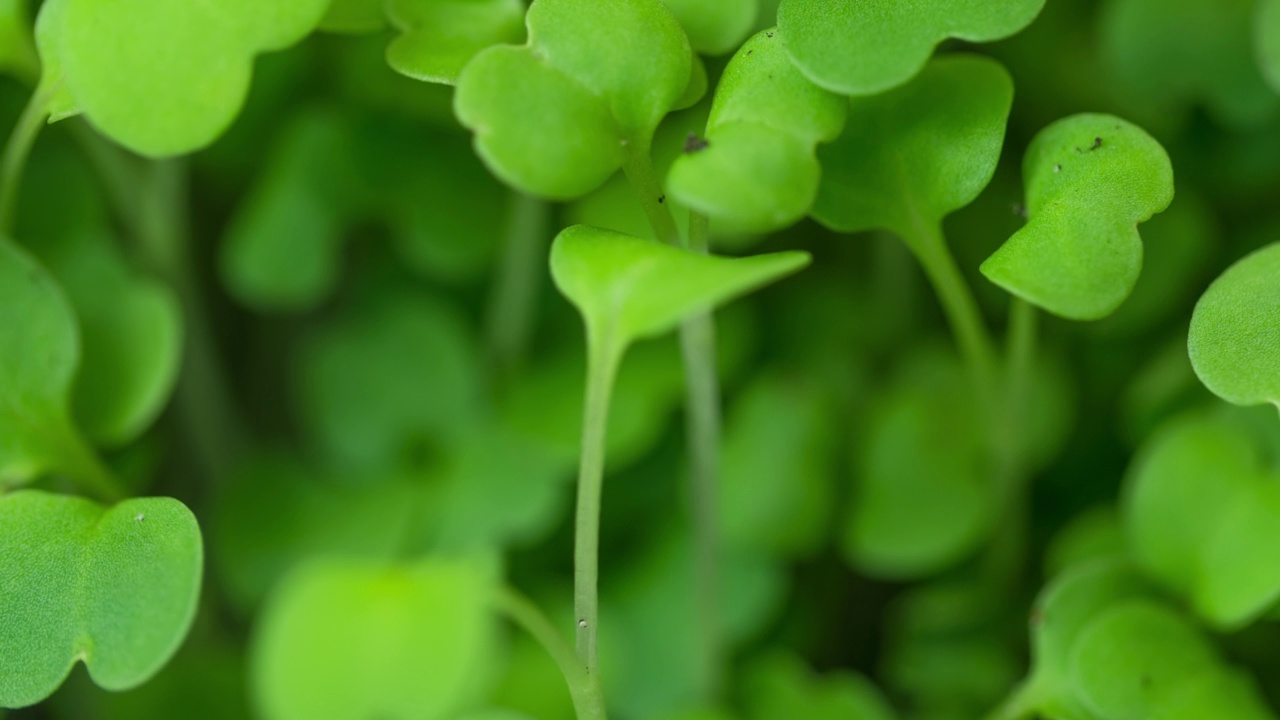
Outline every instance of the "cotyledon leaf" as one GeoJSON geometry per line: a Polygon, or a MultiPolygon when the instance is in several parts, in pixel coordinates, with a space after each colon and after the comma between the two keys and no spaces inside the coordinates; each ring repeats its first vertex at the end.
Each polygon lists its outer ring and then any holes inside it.
{"type": "Polygon", "coordinates": [[[1012,293],[1052,313],[1074,320],[1096,320],[1111,314],[1131,292],[1141,271],[1143,247],[1136,225],[1167,208],[1173,198],[1173,171],[1167,152],[1143,130],[1119,118],[1098,114],[1082,114],[1063,119],[1040,131],[1028,149],[1023,164],[1028,222],[980,266],[986,278],[1012,293]]]}
{"type": "Polygon", "coordinates": [[[551,271],[557,287],[582,313],[592,343],[603,343],[596,348],[619,356],[632,341],[656,336],[672,330],[684,317],[713,307],[804,268],[809,261],[808,254],[794,251],[734,259],[705,255],[589,226],[573,226],[558,234],[551,251],[551,271]]]}
{"type": "Polygon", "coordinates": [[[488,602],[499,581],[496,563],[484,557],[429,557],[408,564],[338,559],[318,560],[297,569],[276,589],[261,617],[252,646],[252,679],[257,707],[266,720],[363,720],[374,717],[390,720],[450,720],[480,700],[495,663],[497,619],[488,602]]]}
{"type": "Polygon", "coordinates": [[[714,56],[722,55],[736,48],[752,29],[758,13],[759,0],[663,0],[683,27],[689,38],[691,45],[696,52],[714,56]]]}
{"type": "Polygon", "coordinates": [[[198,601],[202,567],[202,543],[196,520],[186,507],[172,498],[137,498],[107,508],[86,499],[37,491],[19,491],[0,498],[0,614],[0,707],[22,707],[41,701],[59,686],[77,661],[83,661],[95,683],[109,690],[123,690],[141,684],[159,670],[176,651],[192,622],[198,601]]]}
{"type": "Polygon", "coordinates": [[[222,133],[237,115],[247,95],[255,55],[291,46],[315,28],[328,8],[328,0],[226,0],[216,3],[168,3],[151,0],[51,0],[41,10],[42,53],[48,75],[51,66],[60,72],[68,95],[98,129],[121,144],[144,155],[159,157],[188,153],[208,145],[222,133]]]}
{"type": "Polygon", "coordinates": [[[747,705],[750,709],[746,716],[752,720],[790,720],[795,717],[810,720],[894,720],[897,716],[879,690],[864,677],[850,672],[836,672],[821,676],[815,674],[796,656],[779,653],[755,659],[746,670],[747,705]]]}
{"type": "Polygon", "coordinates": [[[1010,36],[1031,23],[1043,7],[1045,0],[783,0],[778,9],[778,24],[786,49],[801,70],[820,86],[845,95],[871,95],[908,81],[924,66],[935,46],[948,37],[974,42],[986,42],[1010,36]]]}
{"type": "Polygon", "coordinates": [[[1192,319],[1188,341],[1189,354],[1196,374],[1210,390],[1227,401],[1242,405],[1272,403],[1280,407],[1280,243],[1274,243],[1236,262],[1213,283],[1197,303],[1192,319]]]}
{"type": "Polygon", "coordinates": [[[843,128],[847,105],[844,99],[813,84],[796,70],[783,50],[776,29],[758,32],[734,55],[721,78],[707,124],[705,142],[694,138],[673,165],[668,177],[668,190],[677,200],[717,221],[728,221],[733,227],[751,231],[773,231],[802,219],[817,194],[820,168],[814,155],[816,144],[833,140],[843,128]]]}
{"type": "Polygon", "coordinates": [[[1280,92],[1280,0],[1262,0],[1257,9],[1254,36],[1256,52],[1264,78],[1276,92],[1280,92]]]}
{"type": "Polygon", "coordinates": [[[919,235],[921,224],[936,227],[946,215],[972,202],[989,183],[998,162],[1013,97],[1012,79],[997,61],[970,55],[954,55],[936,58],[910,83],[878,96],[852,99],[843,135],[817,153],[822,165],[822,181],[813,210],[814,218],[841,233],[886,228],[906,239],[919,235]]]}
{"type": "Polygon", "coordinates": [[[526,8],[520,0],[389,0],[386,5],[388,18],[401,34],[387,47],[387,60],[392,69],[414,79],[443,84],[456,84],[464,66],[482,50],[492,45],[518,43],[524,38],[523,21],[526,8]]]}
{"type": "Polygon", "coordinates": [[[318,27],[322,31],[357,34],[375,32],[385,27],[387,19],[384,10],[384,0],[331,0],[327,10],[318,27]]]}
{"type": "Polygon", "coordinates": [[[622,166],[628,152],[646,152],[659,120],[679,104],[692,78],[692,53],[687,38],[669,9],[659,0],[620,0],[603,4],[594,0],[537,0],[525,16],[530,42],[523,46],[498,45],[479,52],[459,77],[454,109],[462,124],[474,131],[477,152],[501,179],[529,193],[556,199],[571,199],[596,188],[622,166]]]}

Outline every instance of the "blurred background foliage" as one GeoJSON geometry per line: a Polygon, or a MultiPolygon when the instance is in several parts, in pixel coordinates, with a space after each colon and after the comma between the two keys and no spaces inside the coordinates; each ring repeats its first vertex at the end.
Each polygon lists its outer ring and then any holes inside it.
{"type": "MultiPolygon", "coordinates": [[[[578,221],[648,235],[643,214],[619,181],[571,204],[548,205],[512,195],[487,173],[452,115],[450,89],[397,76],[382,57],[391,34],[353,7],[350,16],[334,15],[328,31],[260,59],[246,111],[213,147],[161,169],[184,182],[191,257],[176,270],[111,217],[79,119],[51,126],[36,149],[22,193],[16,233],[66,287],[84,328],[86,367],[75,415],[138,493],[180,497],[202,519],[209,559],[200,618],[177,658],[148,685],[117,695],[94,688],[80,667],[52,699],[6,720],[252,717],[249,644],[290,572],[317,558],[409,559],[428,551],[500,553],[507,577],[571,628],[571,507],[584,363],[578,318],[549,285],[542,257],[555,230],[578,221]],[[173,293],[187,310],[186,350],[175,401],[139,436],[161,404],[145,386],[179,370],[164,349],[180,342],[173,293]],[[133,386],[141,399],[131,417],[103,415],[91,388],[133,386]],[[505,299],[498,279],[533,262],[529,301],[505,299]]],[[[1252,51],[1254,4],[1248,0],[1052,0],[1025,32],[990,46],[944,45],[997,58],[1011,71],[1016,89],[1004,159],[980,200],[946,220],[947,235],[989,318],[1004,318],[1007,296],[978,275],[977,266],[1021,225],[1020,151],[1047,122],[1080,111],[1114,112],[1146,127],[1171,153],[1179,190],[1171,208],[1142,228],[1147,258],[1137,289],[1114,317],[1090,325],[1045,318],[1034,400],[1035,474],[1024,509],[1003,507],[985,469],[972,407],[937,304],[908,250],[887,234],[835,235],[809,220],[769,237],[720,232],[713,241],[723,252],[807,249],[816,259],[806,272],[718,314],[726,412],[721,521],[725,549],[723,631],[733,647],[732,703],[750,720],[888,718],[959,720],[983,716],[1027,671],[1030,602],[1045,580],[1082,560],[1125,551],[1119,496],[1133,457],[1171,420],[1204,408],[1276,431],[1274,413],[1225,410],[1196,381],[1184,350],[1188,319],[1200,292],[1228,264],[1278,237],[1280,209],[1280,94],[1266,84],[1252,51]]],[[[684,473],[681,367],[674,339],[638,345],[623,365],[611,421],[603,528],[602,647],[607,697],[620,720],[719,719],[697,705],[702,684],[684,473]]],[[[541,720],[569,720],[573,709],[554,665],[527,635],[505,631],[487,645],[474,696],[541,720]]],[[[1219,637],[1228,657],[1250,668],[1271,705],[1280,708],[1280,623],[1269,618],[1219,637]]],[[[706,119],[709,100],[666,119],[655,146],[661,172],[706,119]]],[[[13,125],[27,89],[0,76],[0,128],[13,125]]],[[[726,59],[706,60],[713,78],[726,59]]],[[[762,1],[760,28],[774,10],[762,1]]]]}

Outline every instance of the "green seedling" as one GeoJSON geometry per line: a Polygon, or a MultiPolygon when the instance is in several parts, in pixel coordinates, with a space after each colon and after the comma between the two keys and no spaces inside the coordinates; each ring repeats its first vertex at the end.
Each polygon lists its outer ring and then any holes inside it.
{"type": "Polygon", "coordinates": [[[492,45],[518,43],[523,39],[524,5],[518,0],[393,0],[386,5],[387,16],[401,34],[387,49],[387,62],[396,71],[420,81],[455,85],[462,70],[475,55],[492,45]]]}

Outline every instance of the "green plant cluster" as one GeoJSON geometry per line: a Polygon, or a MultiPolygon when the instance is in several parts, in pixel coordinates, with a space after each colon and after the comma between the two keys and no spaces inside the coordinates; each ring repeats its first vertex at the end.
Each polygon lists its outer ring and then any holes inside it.
{"type": "Polygon", "coordinates": [[[0,0],[0,430],[0,719],[554,720],[1275,720],[1280,714],[1280,15],[1274,0],[0,0]]]}

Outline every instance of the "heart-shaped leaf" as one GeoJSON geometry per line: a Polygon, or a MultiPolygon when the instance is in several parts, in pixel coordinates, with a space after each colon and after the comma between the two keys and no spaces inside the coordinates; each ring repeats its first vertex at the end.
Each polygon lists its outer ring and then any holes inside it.
{"type": "Polygon", "coordinates": [[[802,269],[810,260],[806,253],[793,251],[736,259],[709,256],[589,226],[573,226],[559,233],[551,250],[551,271],[558,289],[579,309],[585,321],[591,347],[618,359],[632,341],[658,336],[669,331],[688,316],[711,308],[802,269]]]}
{"type": "Polygon", "coordinates": [[[1121,119],[1106,115],[1084,114],[1062,119],[1038,133],[1025,155],[1023,166],[1028,222],[980,266],[985,277],[1014,294],[1057,315],[1076,320],[1096,320],[1113,313],[1131,292],[1141,271],[1143,248],[1136,226],[1167,207],[1173,198],[1173,170],[1164,148],[1143,130],[1121,119]]]}
{"type": "Polygon", "coordinates": [[[846,111],[846,100],[815,85],[796,70],[784,52],[775,29],[757,33],[734,55],[720,80],[706,128],[706,141],[690,140],[685,153],[675,161],[668,178],[669,192],[679,201],[718,222],[726,221],[733,227],[751,231],[771,231],[796,222],[810,209],[817,191],[820,169],[814,155],[816,144],[833,140],[841,131],[846,111]]]}
{"type": "Polygon", "coordinates": [[[686,32],[692,47],[696,52],[714,56],[723,55],[736,48],[751,30],[757,15],[759,0],[662,0],[670,9],[686,32]]]}
{"type": "Polygon", "coordinates": [[[605,3],[594,0],[539,0],[530,7],[526,20],[530,41],[526,46],[495,46],[478,53],[459,78],[454,107],[461,122],[475,132],[475,149],[497,175],[526,193],[568,200],[594,189],[621,167],[628,153],[646,153],[658,121],[678,104],[691,80],[692,54],[684,32],[661,0],[621,0],[605,3]]]}
{"type": "Polygon", "coordinates": [[[430,557],[407,565],[339,559],[317,561],[297,569],[277,588],[263,614],[252,645],[252,676],[257,706],[266,720],[314,719],[359,720],[375,717],[391,720],[446,720],[469,708],[482,696],[495,663],[496,618],[488,605],[499,581],[496,563],[487,559],[430,557]]]}
{"type": "Polygon", "coordinates": [[[318,28],[330,32],[355,34],[376,32],[386,26],[383,0],[331,0],[318,28]]]}
{"type": "Polygon", "coordinates": [[[913,364],[904,369],[871,418],[858,453],[858,484],[850,502],[850,515],[844,525],[843,550],[852,563],[862,571],[881,577],[900,578],[924,576],[939,571],[973,550],[988,535],[998,514],[1001,493],[993,478],[993,465],[982,424],[964,420],[978,416],[980,409],[960,366],[950,356],[933,353],[920,355],[913,364]]]}
{"type": "Polygon", "coordinates": [[[904,83],[923,68],[935,46],[948,37],[974,42],[986,42],[1010,36],[1031,23],[1042,8],[1045,0],[925,0],[911,3],[897,0],[782,0],[778,10],[778,24],[788,52],[801,70],[817,84],[846,95],[871,95],[904,83]]]}
{"type": "Polygon", "coordinates": [[[378,289],[344,317],[313,338],[300,356],[297,397],[300,415],[319,447],[348,469],[388,468],[406,460],[417,462],[436,460],[442,444],[459,439],[482,412],[478,354],[463,317],[453,308],[419,292],[395,287],[378,289]]]}
{"type": "Polygon", "coordinates": [[[493,45],[518,43],[524,38],[524,4],[518,0],[390,0],[387,4],[387,15],[401,35],[387,47],[387,62],[396,71],[420,81],[455,85],[465,65],[481,51],[493,45]]]}
{"type": "Polygon", "coordinates": [[[1271,560],[1280,549],[1280,477],[1267,470],[1267,461],[1250,429],[1232,417],[1192,416],[1166,429],[1149,441],[1126,481],[1125,523],[1132,552],[1145,571],[1192,601],[1198,613],[1220,628],[1236,628],[1253,621],[1280,599],[1280,568],[1271,560]]]}
{"type": "Polygon", "coordinates": [[[1012,80],[1002,66],[990,59],[955,54],[936,59],[911,83],[878,96],[852,99],[843,135],[818,151],[824,173],[812,214],[822,223],[842,233],[887,228],[905,239],[918,237],[921,226],[936,227],[946,215],[972,202],[989,182],[999,159],[1013,94],[1012,80]]]}
{"type": "Polygon", "coordinates": [[[1256,51],[1264,78],[1276,92],[1280,92],[1280,0],[1262,0],[1258,7],[1254,34],[1256,51]]]}
{"type": "Polygon", "coordinates": [[[1189,354],[1196,374],[1211,391],[1232,403],[1243,405],[1270,403],[1280,406],[1280,320],[1280,243],[1275,243],[1255,252],[1234,264],[1213,283],[1197,303],[1192,319],[1188,342],[1189,354]]]}
{"type": "Polygon", "coordinates": [[[158,3],[153,0],[53,0],[42,7],[41,30],[49,39],[40,45],[46,62],[46,81],[51,68],[61,72],[68,94],[98,129],[116,141],[141,154],[158,157],[188,153],[208,145],[222,133],[237,115],[247,95],[255,55],[292,46],[318,25],[328,6],[327,0],[237,0],[215,4],[158,3]]]}
{"type": "Polygon", "coordinates": [[[747,694],[746,703],[750,720],[788,720],[794,718],[805,718],[811,720],[893,720],[897,716],[877,688],[862,676],[847,672],[832,673],[824,676],[815,675],[799,658],[784,653],[757,658],[745,671],[747,694]]]}
{"type": "Polygon", "coordinates": [[[1257,126],[1280,114],[1280,99],[1263,80],[1251,42],[1256,0],[1116,0],[1103,6],[1100,21],[1100,47],[1106,73],[1114,81],[1119,99],[1143,121],[1149,119],[1155,129],[1167,124],[1172,131],[1186,120],[1193,104],[1202,105],[1220,122],[1233,127],[1257,126]]]}
{"type": "Polygon", "coordinates": [[[109,509],[84,499],[35,491],[20,491],[0,498],[0,626],[0,707],[20,707],[37,703],[58,688],[77,661],[84,661],[94,682],[109,690],[124,690],[140,684],[157,672],[177,650],[194,617],[199,593],[202,563],[202,544],[196,520],[183,504],[170,498],[131,499],[109,509]]]}

